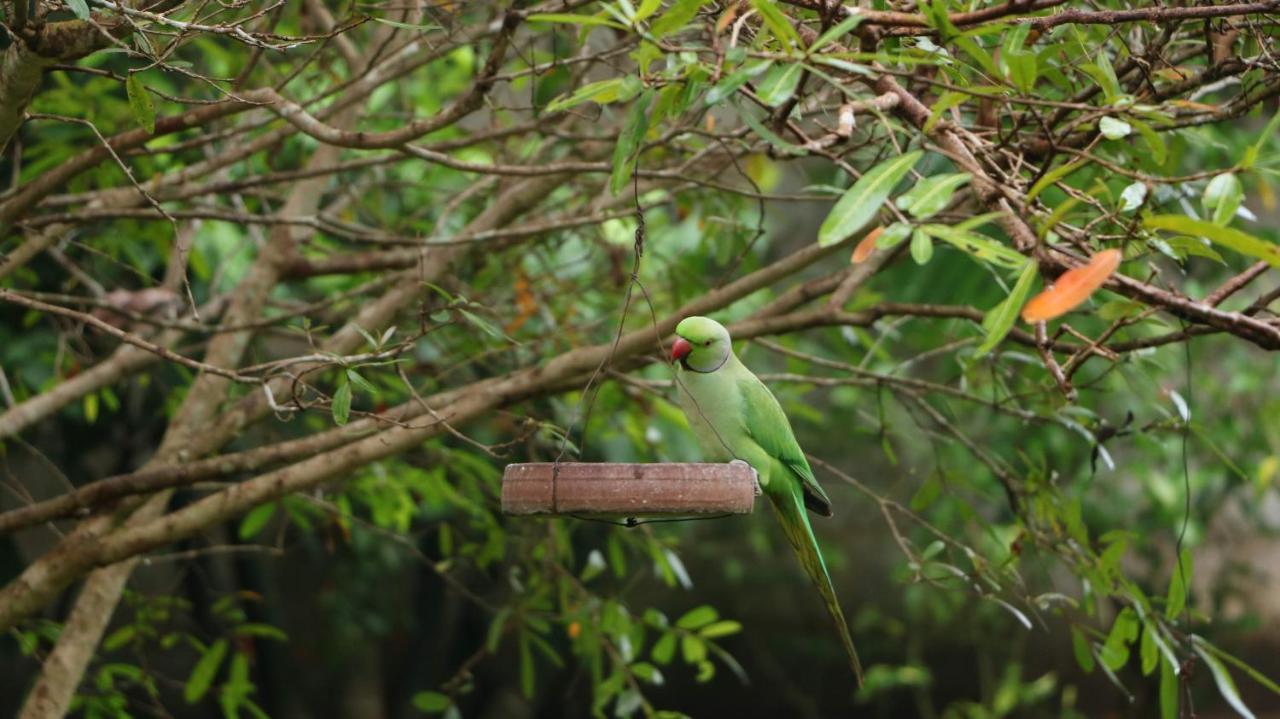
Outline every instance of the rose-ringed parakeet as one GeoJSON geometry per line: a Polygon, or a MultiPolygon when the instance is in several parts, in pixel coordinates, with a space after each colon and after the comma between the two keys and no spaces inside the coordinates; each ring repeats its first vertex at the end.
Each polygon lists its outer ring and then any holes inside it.
{"type": "Polygon", "coordinates": [[[836,626],[857,682],[861,685],[861,667],[848,628],[810,524],[805,508],[823,516],[831,516],[831,503],[815,477],[779,403],[767,387],[734,355],[728,330],[710,318],[692,316],[679,323],[670,359],[676,363],[680,404],[702,449],[710,460],[729,461],[735,459],[745,461],[756,470],[763,493],[769,498],[786,536],[805,570],[817,587],[836,626]]]}

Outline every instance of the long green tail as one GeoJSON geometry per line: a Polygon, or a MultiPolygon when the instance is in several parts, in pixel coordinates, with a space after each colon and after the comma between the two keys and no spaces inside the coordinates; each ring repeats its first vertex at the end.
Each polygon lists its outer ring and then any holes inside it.
{"type": "Polygon", "coordinates": [[[777,487],[774,492],[766,491],[786,537],[791,544],[804,570],[810,577],[821,594],[842,641],[858,686],[862,686],[863,681],[861,665],[847,624],[811,527],[803,502],[799,482],[787,482],[784,487],[777,487]]]}

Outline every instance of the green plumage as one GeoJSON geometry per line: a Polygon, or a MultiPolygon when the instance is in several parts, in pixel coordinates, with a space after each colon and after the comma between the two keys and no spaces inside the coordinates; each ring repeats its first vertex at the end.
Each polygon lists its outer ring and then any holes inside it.
{"type": "Polygon", "coordinates": [[[824,516],[831,516],[830,500],[816,480],[779,403],[766,386],[733,355],[729,334],[720,324],[704,317],[689,317],[676,328],[677,335],[689,343],[688,353],[680,360],[677,372],[680,403],[708,459],[726,461],[734,459],[744,460],[756,470],[764,494],[769,498],[784,532],[805,571],[817,587],[836,626],[857,681],[861,685],[861,668],[848,628],[810,524],[806,508],[824,516]]]}

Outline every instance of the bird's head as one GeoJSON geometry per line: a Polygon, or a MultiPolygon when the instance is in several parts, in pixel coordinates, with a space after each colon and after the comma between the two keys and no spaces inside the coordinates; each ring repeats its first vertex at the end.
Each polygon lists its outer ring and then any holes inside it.
{"type": "Polygon", "coordinates": [[[672,346],[671,357],[672,362],[679,362],[684,369],[703,373],[712,372],[720,368],[728,359],[732,352],[730,335],[724,326],[714,320],[699,316],[692,316],[681,321],[676,329],[677,338],[672,346]]]}

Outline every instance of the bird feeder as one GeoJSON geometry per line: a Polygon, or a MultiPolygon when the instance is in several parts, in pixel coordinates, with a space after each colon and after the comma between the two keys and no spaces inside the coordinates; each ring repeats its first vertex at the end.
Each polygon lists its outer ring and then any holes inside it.
{"type": "Polygon", "coordinates": [[[504,473],[501,495],[502,511],[509,515],[563,515],[636,518],[641,517],[692,517],[751,513],[758,490],[756,471],[745,462],[735,461],[728,463],[526,463],[508,465],[504,473]]]}

